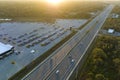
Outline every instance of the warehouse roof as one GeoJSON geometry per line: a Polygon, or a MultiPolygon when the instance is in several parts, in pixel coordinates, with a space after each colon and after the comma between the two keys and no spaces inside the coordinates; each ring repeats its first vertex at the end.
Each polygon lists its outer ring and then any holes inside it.
{"type": "Polygon", "coordinates": [[[8,51],[12,49],[14,47],[8,44],[4,44],[0,42],[0,54],[3,54],[8,51]]]}

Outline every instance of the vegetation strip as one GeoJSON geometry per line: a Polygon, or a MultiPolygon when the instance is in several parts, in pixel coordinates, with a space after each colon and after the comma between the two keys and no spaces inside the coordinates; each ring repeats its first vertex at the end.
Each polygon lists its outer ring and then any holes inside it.
{"type": "Polygon", "coordinates": [[[77,78],[79,80],[79,79],[86,80],[119,80],[120,78],[120,74],[119,70],[120,64],[120,47],[119,49],[120,43],[120,37],[107,36],[101,35],[103,36],[99,36],[96,43],[93,48],[92,52],[88,54],[90,55],[87,60],[85,65],[84,65],[83,69],[79,74],[77,78]]]}

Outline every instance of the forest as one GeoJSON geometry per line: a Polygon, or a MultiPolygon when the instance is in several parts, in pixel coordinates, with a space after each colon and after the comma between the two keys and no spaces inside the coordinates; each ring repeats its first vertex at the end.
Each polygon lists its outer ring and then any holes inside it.
{"type": "MultiPolygon", "coordinates": [[[[84,65],[83,66],[82,70],[80,70],[76,80],[120,80],[120,37],[111,36],[99,34],[96,39],[90,52],[88,52],[89,54],[87,59],[84,65]]],[[[110,28],[115,29],[115,31],[120,32],[120,18],[113,18],[110,16],[109,16],[104,25],[103,24],[103,29],[107,29],[106,30],[110,28]]],[[[115,13],[120,14],[120,7],[117,6],[116,5],[114,9],[113,9],[111,14],[115,13]]]]}
{"type": "Polygon", "coordinates": [[[104,36],[99,36],[95,45],[86,63],[85,64],[83,69],[82,72],[81,71],[77,78],[77,80],[120,80],[120,37],[104,36]]]}
{"type": "Polygon", "coordinates": [[[37,1],[33,2],[34,1],[30,2],[26,2],[28,1],[22,2],[24,1],[19,2],[15,1],[17,2],[4,1],[0,1],[0,18],[9,18],[17,20],[17,19],[21,19],[25,20],[30,19],[40,19],[42,20],[47,19],[45,20],[49,19],[54,18],[52,19],[61,18],[76,18],[78,19],[83,18],[87,18],[87,19],[91,17],[91,12],[96,12],[101,10],[108,4],[106,4],[102,2],[97,3],[99,2],[67,2],[61,3],[61,5],[56,7],[44,2],[35,2],[37,1]]]}
{"type": "Polygon", "coordinates": [[[106,21],[105,25],[104,25],[103,29],[108,30],[109,28],[113,29],[118,32],[120,32],[120,18],[115,19],[113,18],[108,18],[106,21]]]}
{"type": "Polygon", "coordinates": [[[120,6],[118,5],[116,5],[112,12],[115,13],[120,14],[120,6]]]}
{"type": "Polygon", "coordinates": [[[117,18],[112,18],[112,14],[115,14],[113,13],[118,14],[120,15],[120,6],[115,6],[115,7],[112,11],[111,15],[110,16],[106,21],[103,28],[104,29],[108,30],[110,28],[114,29],[115,31],[120,32],[120,16],[117,18]]]}

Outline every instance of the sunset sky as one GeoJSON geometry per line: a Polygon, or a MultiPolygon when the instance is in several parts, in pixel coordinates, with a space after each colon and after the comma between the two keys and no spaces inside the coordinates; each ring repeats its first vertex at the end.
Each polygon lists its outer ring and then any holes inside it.
{"type": "MultiPolygon", "coordinates": [[[[61,0],[64,1],[120,1],[118,0],[61,0]]],[[[1,1],[48,1],[46,0],[0,0],[1,1]]]]}

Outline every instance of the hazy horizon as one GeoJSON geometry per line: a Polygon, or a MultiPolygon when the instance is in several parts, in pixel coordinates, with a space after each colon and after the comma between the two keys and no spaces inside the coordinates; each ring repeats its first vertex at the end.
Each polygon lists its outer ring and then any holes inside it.
{"type": "MultiPolygon", "coordinates": [[[[118,0],[62,0],[63,2],[66,1],[120,1],[118,0]]],[[[48,0],[0,0],[1,1],[39,1],[44,2],[48,0]]]]}

